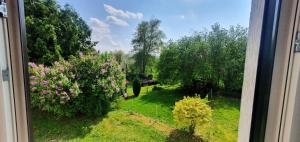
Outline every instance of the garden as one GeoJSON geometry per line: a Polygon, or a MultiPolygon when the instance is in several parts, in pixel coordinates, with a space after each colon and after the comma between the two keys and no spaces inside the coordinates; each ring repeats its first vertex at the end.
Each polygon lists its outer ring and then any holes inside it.
{"type": "Polygon", "coordinates": [[[28,56],[29,56],[28,71],[29,71],[33,134],[35,141],[107,141],[117,142],[121,141],[154,142],[160,141],[175,142],[204,142],[208,141],[221,142],[230,142],[237,141],[240,102],[247,36],[247,28],[238,25],[224,28],[216,22],[209,30],[196,31],[193,35],[183,37],[177,40],[165,41],[165,33],[160,29],[161,20],[153,19],[139,22],[132,38],[132,50],[129,54],[122,51],[103,52],[95,50],[94,46],[98,43],[91,40],[91,29],[72,7],[68,5],[61,7],[53,0],[33,2],[29,0],[25,0],[28,56]]]}
{"type": "MultiPolygon", "coordinates": [[[[33,123],[34,137],[36,141],[80,141],[84,142],[95,141],[151,141],[167,141],[171,142],[186,141],[202,141],[203,137],[193,136],[186,132],[176,128],[172,112],[175,102],[182,99],[184,95],[176,90],[178,86],[164,86],[162,90],[153,90],[153,87],[142,87],[141,94],[137,97],[133,97],[127,100],[121,99],[120,104],[117,106],[104,117],[98,117],[78,116],[75,118],[68,118],[58,119],[50,114],[41,112],[37,110],[33,110],[33,116],[32,121],[33,123]]],[[[215,100],[212,105],[212,118],[211,127],[207,129],[205,137],[210,139],[210,141],[222,142],[226,141],[230,142],[237,141],[240,100],[231,98],[223,98],[223,97],[215,100]]],[[[128,92],[130,96],[134,96],[132,89],[129,87],[128,92]]]]}

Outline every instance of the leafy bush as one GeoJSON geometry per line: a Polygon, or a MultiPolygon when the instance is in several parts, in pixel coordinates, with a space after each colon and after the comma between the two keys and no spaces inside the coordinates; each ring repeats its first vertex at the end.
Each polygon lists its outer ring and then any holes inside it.
{"type": "Polygon", "coordinates": [[[212,119],[212,112],[211,108],[207,105],[205,101],[196,96],[197,97],[183,97],[185,98],[175,103],[175,107],[173,111],[174,120],[175,120],[177,126],[181,128],[188,128],[188,130],[190,133],[194,133],[195,131],[195,127],[201,127],[207,125],[212,119]]]}
{"type": "Polygon", "coordinates": [[[120,67],[110,54],[97,54],[93,55],[84,55],[79,58],[71,57],[69,61],[63,61],[57,62],[51,67],[45,67],[42,65],[36,65],[31,62],[29,70],[31,75],[30,79],[31,85],[32,106],[51,113],[57,114],[59,116],[73,116],[79,113],[96,116],[99,115],[104,115],[110,108],[111,103],[120,91],[125,77],[120,67]]]}
{"type": "Polygon", "coordinates": [[[125,77],[120,66],[119,65],[110,54],[103,54],[99,55],[98,54],[94,55],[85,55],[78,58],[72,57],[69,61],[71,65],[70,71],[75,75],[75,79],[78,83],[82,91],[76,99],[77,108],[79,112],[84,113],[90,115],[104,115],[110,108],[110,104],[114,99],[117,94],[121,92],[122,85],[124,81],[125,77]]]}
{"type": "Polygon", "coordinates": [[[133,82],[133,91],[135,96],[139,96],[139,95],[141,88],[141,82],[137,79],[136,78],[133,82]]]}
{"type": "Polygon", "coordinates": [[[60,116],[70,116],[76,112],[76,108],[74,108],[72,102],[78,96],[81,91],[80,90],[77,82],[66,76],[67,72],[67,69],[69,65],[67,62],[62,61],[61,63],[57,63],[52,67],[50,68],[43,65],[37,65],[33,63],[29,63],[30,80],[31,98],[32,102],[32,106],[40,109],[44,111],[51,112],[60,116]]]}

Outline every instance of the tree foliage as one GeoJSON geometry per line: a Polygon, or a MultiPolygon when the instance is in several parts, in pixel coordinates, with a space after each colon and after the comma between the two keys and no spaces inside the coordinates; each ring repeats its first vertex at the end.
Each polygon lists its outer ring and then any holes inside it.
{"type": "Polygon", "coordinates": [[[228,29],[223,28],[218,24],[213,24],[211,31],[198,32],[191,36],[182,38],[177,41],[169,41],[164,48],[162,48],[158,65],[158,77],[161,82],[171,84],[180,83],[186,86],[190,86],[196,80],[200,80],[211,83],[216,88],[223,88],[232,91],[237,91],[241,90],[242,85],[246,46],[247,34],[247,29],[243,28],[240,26],[232,26],[228,29]]]}
{"type": "Polygon", "coordinates": [[[134,39],[132,40],[132,44],[134,48],[133,50],[134,54],[133,57],[135,60],[135,65],[137,69],[139,69],[140,74],[141,73],[145,73],[146,72],[146,68],[149,63],[151,59],[153,59],[154,54],[159,50],[159,48],[162,44],[163,43],[162,38],[164,38],[164,34],[159,28],[161,21],[157,19],[153,19],[149,21],[143,21],[138,25],[136,33],[134,35],[134,39]]]}
{"type": "Polygon", "coordinates": [[[25,0],[25,11],[26,17],[25,17],[27,33],[27,44],[28,50],[29,60],[36,63],[42,63],[50,65],[55,61],[57,61],[61,58],[67,59],[71,55],[78,55],[79,52],[84,52],[92,50],[95,43],[91,41],[91,31],[88,26],[85,22],[70,5],[66,5],[62,8],[57,4],[55,0],[25,0]]]}

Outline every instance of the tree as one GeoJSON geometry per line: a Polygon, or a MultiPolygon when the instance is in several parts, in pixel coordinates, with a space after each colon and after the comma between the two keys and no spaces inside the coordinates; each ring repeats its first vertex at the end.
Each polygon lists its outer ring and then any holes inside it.
{"type": "Polygon", "coordinates": [[[114,52],[112,52],[112,53],[116,61],[121,65],[125,62],[125,54],[122,50],[118,50],[114,52]]]}
{"type": "Polygon", "coordinates": [[[233,27],[232,25],[228,31],[228,41],[227,48],[225,48],[225,59],[224,61],[226,66],[225,67],[224,86],[226,90],[235,91],[241,91],[243,80],[243,75],[244,67],[247,42],[247,36],[248,30],[238,25],[239,26],[233,27]]]}
{"type": "Polygon", "coordinates": [[[157,65],[158,71],[158,81],[159,79],[162,83],[169,84],[174,84],[178,83],[178,77],[179,73],[178,66],[179,62],[178,61],[179,55],[178,48],[179,50],[177,42],[169,41],[169,43],[161,49],[161,53],[159,59],[159,61],[157,65]]]}
{"type": "Polygon", "coordinates": [[[63,8],[58,5],[55,0],[25,0],[25,11],[26,15],[25,19],[27,32],[27,44],[29,59],[32,62],[50,65],[55,61],[57,61],[61,58],[67,59],[71,55],[78,55],[79,52],[88,52],[94,50],[93,47],[95,43],[91,41],[91,31],[88,26],[85,22],[77,13],[71,6],[67,5],[63,8]]]}
{"type": "Polygon", "coordinates": [[[60,45],[62,50],[61,55],[62,53],[62,57],[67,58],[71,55],[78,55],[79,52],[87,52],[92,50],[96,43],[92,42],[91,39],[91,31],[89,27],[86,23],[71,6],[67,4],[68,5],[65,5],[63,9],[60,10],[59,24],[58,28],[57,33],[59,39],[58,41],[60,45]]]}
{"type": "Polygon", "coordinates": [[[232,91],[241,91],[242,86],[245,56],[247,37],[247,29],[240,26],[232,26],[228,29],[223,28],[218,24],[213,24],[211,31],[198,32],[191,36],[187,36],[175,41],[171,41],[162,48],[157,68],[158,72],[158,78],[161,83],[174,84],[179,83],[191,89],[194,89],[199,86],[198,83],[205,86],[205,84],[210,88],[221,89],[225,89],[225,91],[232,93],[232,91]]]}
{"type": "Polygon", "coordinates": [[[208,33],[208,43],[210,47],[210,61],[212,69],[211,75],[211,79],[216,87],[219,87],[220,85],[220,80],[221,82],[223,75],[224,77],[224,58],[225,58],[224,54],[224,50],[226,47],[227,46],[226,43],[228,39],[227,34],[227,30],[223,28],[217,23],[215,23],[215,24],[211,26],[212,31],[208,33]]]}
{"type": "Polygon", "coordinates": [[[135,58],[137,68],[139,68],[140,73],[141,73],[145,74],[147,65],[148,65],[149,61],[159,49],[159,48],[163,43],[162,39],[165,35],[164,34],[159,28],[161,22],[157,19],[153,19],[149,21],[142,21],[138,26],[136,33],[134,34],[134,38],[132,41],[133,47],[134,47],[133,51],[134,53],[133,57],[135,58]]]}

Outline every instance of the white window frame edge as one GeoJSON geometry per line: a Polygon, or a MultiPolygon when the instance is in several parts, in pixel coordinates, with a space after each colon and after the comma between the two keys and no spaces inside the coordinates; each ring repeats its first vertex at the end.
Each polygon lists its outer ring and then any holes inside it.
{"type": "MultiPolygon", "coordinates": [[[[23,58],[24,34],[25,23],[24,22],[24,11],[23,0],[8,0],[8,11],[9,20],[9,24],[11,51],[12,73],[13,77],[14,91],[17,95],[15,96],[16,110],[16,115],[18,136],[18,140],[24,141],[28,141],[32,140],[31,133],[29,129],[30,125],[30,120],[27,119],[29,114],[27,115],[26,95],[25,90],[26,90],[24,77],[23,58]]],[[[258,60],[262,28],[265,0],[252,0],[251,9],[250,20],[246,58],[244,77],[242,96],[241,103],[241,107],[238,140],[240,142],[246,142],[250,140],[250,134],[254,96],[256,80],[258,60]]]]}
{"type": "Polygon", "coordinates": [[[29,131],[31,121],[27,118],[31,115],[27,115],[29,110],[26,102],[28,98],[26,92],[27,88],[26,87],[26,80],[25,73],[28,72],[24,70],[24,62],[25,56],[24,58],[25,42],[25,22],[23,0],[7,0],[8,18],[8,27],[9,37],[10,51],[12,75],[13,90],[14,94],[15,102],[15,112],[17,131],[17,141],[27,142],[32,140],[31,134],[29,131]]]}
{"type": "Polygon", "coordinates": [[[293,52],[292,48],[294,47],[293,42],[299,19],[299,11],[296,15],[298,4],[298,0],[282,0],[279,22],[277,41],[275,57],[273,73],[272,81],[271,94],[269,104],[268,116],[267,121],[265,138],[265,142],[285,141],[282,139],[284,134],[283,131],[283,127],[285,119],[285,112],[284,107],[288,100],[288,92],[286,92],[289,86],[288,82],[288,74],[291,74],[290,69],[290,61],[293,55],[292,52],[293,52]]]}
{"type": "Polygon", "coordinates": [[[245,65],[244,73],[244,77],[242,93],[241,101],[240,116],[239,126],[238,139],[239,142],[246,142],[250,140],[250,135],[252,115],[253,106],[255,89],[258,62],[259,52],[261,40],[261,36],[263,21],[264,9],[265,1],[263,0],[252,0],[250,18],[248,38],[247,45],[245,65]]]}

